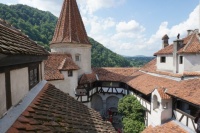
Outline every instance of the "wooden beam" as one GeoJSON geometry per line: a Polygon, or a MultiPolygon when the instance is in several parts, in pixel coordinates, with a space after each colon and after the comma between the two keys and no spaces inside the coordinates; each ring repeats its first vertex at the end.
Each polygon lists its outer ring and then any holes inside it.
{"type": "Polygon", "coordinates": [[[6,56],[6,57],[1,59],[0,61],[1,63],[0,62],[0,67],[6,67],[15,65],[24,64],[36,62],[40,62],[47,59],[48,56],[39,56],[23,55],[13,55],[11,56],[6,56]]]}
{"type": "Polygon", "coordinates": [[[11,83],[10,79],[11,81],[10,76],[10,71],[9,70],[5,72],[6,87],[6,103],[7,111],[12,105],[12,101],[11,88],[11,83]]]}

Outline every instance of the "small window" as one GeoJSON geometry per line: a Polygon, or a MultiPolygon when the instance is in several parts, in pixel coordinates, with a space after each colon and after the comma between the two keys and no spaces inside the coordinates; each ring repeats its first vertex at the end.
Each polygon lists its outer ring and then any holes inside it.
{"type": "Polygon", "coordinates": [[[80,61],[80,55],[76,55],[75,58],[76,61],[80,61]]]}
{"type": "Polygon", "coordinates": [[[30,89],[36,85],[38,82],[39,84],[39,66],[37,65],[33,65],[29,67],[29,83],[30,89]]]}
{"type": "Polygon", "coordinates": [[[180,64],[183,64],[183,56],[180,56],[180,64]]]}
{"type": "Polygon", "coordinates": [[[168,102],[166,102],[165,104],[164,102],[163,109],[167,109],[168,107],[168,102]]]}
{"type": "Polygon", "coordinates": [[[163,63],[167,62],[166,61],[166,56],[165,58],[164,56],[160,58],[160,62],[163,63]]]}
{"type": "Polygon", "coordinates": [[[73,76],[73,72],[74,71],[70,70],[68,72],[68,77],[72,77],[73,76]]]}

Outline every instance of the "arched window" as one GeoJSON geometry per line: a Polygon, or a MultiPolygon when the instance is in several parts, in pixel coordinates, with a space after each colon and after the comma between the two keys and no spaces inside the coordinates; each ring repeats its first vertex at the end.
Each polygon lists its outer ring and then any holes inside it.
{"type": "Polygon", "coordinates": [[[153,110],[157,109],[158,107],[159,109],[159,104],[158,99],[156,95],[154,95],[153,98],[153,110]]]}

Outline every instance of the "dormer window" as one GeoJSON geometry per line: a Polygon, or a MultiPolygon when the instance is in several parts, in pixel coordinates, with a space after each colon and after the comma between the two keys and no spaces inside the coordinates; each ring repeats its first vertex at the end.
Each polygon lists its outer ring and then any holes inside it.
{"type": "Polygon", "coordinates": [[[166,58],[167,57],[164,56],[160,57],[160,63],[166,63],[166,58]]]}
{"type": "Polygon", "coordinates": [[[80,61],[80,56],[81,55],[77,54],[75,56],[75,61],[80,61]]]}
{"type": "Polygon", "coordinates": [[[183,64],[183,56],[180,56],[179,60],[179,64],[183,64]]]}

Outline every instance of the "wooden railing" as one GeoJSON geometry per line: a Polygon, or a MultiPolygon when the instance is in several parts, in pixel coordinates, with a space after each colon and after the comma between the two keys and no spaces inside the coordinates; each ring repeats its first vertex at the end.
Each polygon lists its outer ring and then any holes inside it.
{"type": "Polygon", "coordinates": [[[186,126],[195,131],[197,131],[197,123],[196,125],[194,121],[195,117],[192,116],[181,110],[177,109],[175,110],[174,111],[174,115],[176,119],[177,120],[186,126]]]}

